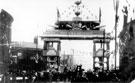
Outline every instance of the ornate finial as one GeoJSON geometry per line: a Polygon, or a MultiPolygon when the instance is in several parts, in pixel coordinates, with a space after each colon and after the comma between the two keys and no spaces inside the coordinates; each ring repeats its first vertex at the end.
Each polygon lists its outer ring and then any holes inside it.
{"type": "Polygon", "coordinates": [[[79,0],[74,3],[78,6],[81,4],[81,0],[79,2],[79,0]]]}

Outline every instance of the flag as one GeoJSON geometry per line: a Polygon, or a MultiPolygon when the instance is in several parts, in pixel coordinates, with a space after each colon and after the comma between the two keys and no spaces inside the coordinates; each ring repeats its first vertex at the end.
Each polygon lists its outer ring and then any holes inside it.
{"type": "Polygon", "coordinates": [[[58,7],[57,9],[57,16],[58,20],[60,17],[60,13],[58,7]]]}
{"type": "Polygon", "coordinates": [[[99,21],[101,24],[101,8],[99,8],[99,21]]]}
{"type": "Polygon", "coordinates": [[[118,12],[119,4],[119,0],[113,0],[114,9],[116,12],[117,13],[118,12]]]}

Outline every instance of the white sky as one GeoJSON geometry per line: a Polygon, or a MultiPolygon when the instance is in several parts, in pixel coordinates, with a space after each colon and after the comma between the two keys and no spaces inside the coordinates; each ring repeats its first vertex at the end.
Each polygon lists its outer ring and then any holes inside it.
{"type": "MultiPolygon", "coordinates": [[[[76,0],[0,0],[0,9],[4,9],[5,10],[13,16],[14,20],[11,29],[12,27],[12,41],[20,41],[33,42],[33,39],[36,34],[40,35],[45,31],[51,28],[47,25],[54,25],[57,19],[56,20],[57,12],[57,8],[59,8],[61,12],[65,11],[68,7],[72,5],[76,0]]],[[[115,14],[113,6],[113,0],[82,0],[83,4],[94,14],[98,16],[98,8],[101,7],[102,16],[101,19],[101,25],[106,25],[106,27],[105,27],[107,32],[111,32],[114,28],[114,22],[115,17],[114,16],[115,14]]],[[[92,51],[92,47],[94,46],[87,41],[82,41],[78,42],[74,41],[70,42],[67,41],[62,44],[67,46],[63,46],[63,48],[67,49],[69,48],[69,52],[72,48],[76,48],[75,51],[76,53],[81,52],[83,51],[88,52],[92,51]],[[72,46],[72,47],[68,47],[68,46],[72,46]]],[[[122,1],[126,1],[125,0],[121,0],[120,4],[122,1]]],[[[121,26],[120,26],[121,28],[123,27],[121,26]]],[[[133,4],[132,1],[131,3],[133,4]]],[[[123,18],[121,21],[122,22],[123,18]]],[[[122,14],[121,12],[120,14],[122,14]]],[[[114,47],[114,44],[113,45],[114,47]]]]}
{"type": "MultiPolygon", "coordinates": [[[[74,3],[75,0],[0,0],[0,8],[5,10],[8,12],[13,16],[14,20],[12,26],[12,40],[15,41],[26,41],[33,42],[33,38],[36,34],[40,34],[48,28],[49,28],[48,25],[53,25],[56,20],[57,13],[56,11],[57,7],[61,10],[59,11],[63,11],[74,3]]],[[[102,12],[102,24],[108,25],[107,26],[108,30],[110,31],[114,25],[114,15],[113,4],[113,0],[82,0],[83,4],[91,11],[96,15],[98,16],[98,10],[99,6],[101,6],[102,12]]]]}

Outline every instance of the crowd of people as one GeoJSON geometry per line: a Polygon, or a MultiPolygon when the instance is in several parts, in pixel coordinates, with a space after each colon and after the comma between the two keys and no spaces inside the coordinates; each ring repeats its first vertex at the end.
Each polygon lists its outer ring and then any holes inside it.
{"type": "Polygon", "coordinates": [[[10,65],[8,73],[12,76],[15,77],[20,76],[29,78],[28,79],[24,81],[36,82],[37,81],[60,81],[77,82],[122,82],[126,80],[123,80],[124,77],[121,71],[119,70],[102,70],[99,68],[94,68],[93,72],[92,70],[86,71],[84,69],[83,70],[81,65],[74,66],[76,67],[74,68],[68,68],[68,66],[65,66],[63,70],[64,71],[57,71],[59,70],[55,71],[51,70],[47,71],[44,67],[44,65],[42,59],[38,59],[38,63],[35,62],[35,60],[30,60],[26,58],[27,59],[24,59],[15,64],[15,63],[10,65]]]}
{"type": "Polygon", "coordinates": [[[118,70],[116,71],[117,70],[113,71],[101,71],[100,69],[96,68],[95,67],[94,71],[90,71],[84,72],[84,69],[82,69],[81,65],[77,65],[75,69],[71,69],[73,70],[66,68],[68,67],[65,67],[63,72],[60,72],[56,71],[58,72],[49,71],[49,72],[41,70],[42,71],[29,70],[31,71],[17,71],[13,73],[15,74],[11,73],[15,76],[15,75],[18,76],[26,76],[28,77],[27,81],[33,82],[42,81],[42,82],[47,81],[60,81],[75,82],[118,82],[122,81],[121,78],[121,74],[118,70]]]}

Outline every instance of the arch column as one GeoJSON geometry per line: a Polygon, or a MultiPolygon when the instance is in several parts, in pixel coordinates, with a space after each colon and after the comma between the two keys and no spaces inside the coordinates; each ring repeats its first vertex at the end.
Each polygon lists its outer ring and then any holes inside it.
{"type": "Polygon", "coordinates": [[[57,70],[55,71],[59,71],[60,61],[60,55],[61,47],[61,43],[59,39],[50,38],[46,38],[45,37],[44,42],[43,57],[45,65],[45,70],[47,70],[47,71],[52,69],[51,66],[54,66],[54,68],[52,68],[57,70]]]}

